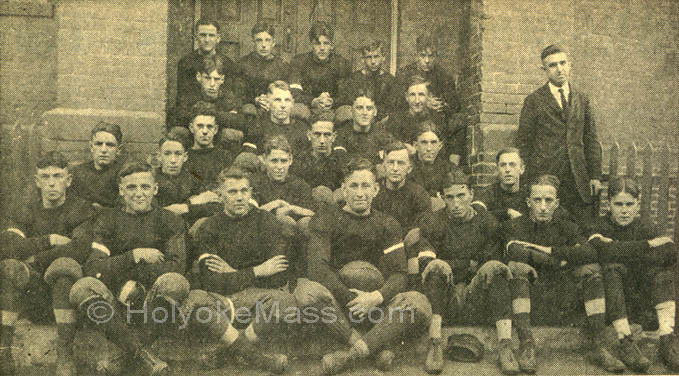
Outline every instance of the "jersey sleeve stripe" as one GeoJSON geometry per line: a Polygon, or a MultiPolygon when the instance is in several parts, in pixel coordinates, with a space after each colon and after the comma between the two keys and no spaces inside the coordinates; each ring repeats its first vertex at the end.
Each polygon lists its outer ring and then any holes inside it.
{"type": "Polygon", "coordinates": [[[294,83],[296,84],[291,84],[288,86],[292,89],[296,89],[303,90],[303,88],[301,84],[294,83]]]}
{"type": "Polygon", "coordinates": [[[5,231],[13,233],[25,239],[26,237],[24,233],[20,230],[16,228],[9,228],[5,231]]]}
{"type": "Polygon", "coordinates": [[[91,247],[106,254],[108,256],[112,255],[111,254],[110,250],[104,245],[100,243],[94,242],[93,241],[91,247]]]}
{"type": "Polygon", "coordinates": [[[470,204],[477,204],[481,206],[485,209],[487,210],[487,206],[481,201],[474,201],[470,204]]]}
{"type": "Polygon", "coordinates": [[[396,244],[384,250],[383,252],[385,255],[390,253],[396,250],[405,248],[404,247],[404,243],[403,242],[396,244]]]}
{"type": "Polygon", "coordinates": [[[249,147],[255,149],[257,149],[257,146],[255,144],[247,142],[244,142],[242,145],[245,147],[249,147]]]}
{"type": "Polygon", "coordinates": [[[121,289],[118,299],[121,303],[126,304],[128,298],[130,294],[135,287],[136,286],[136,282],[131,280],[125,283],[121,289]]]}
{"type": "Polygon", "coordinates": [[[427,251],[423,251],[419,252],[417,257],[418,259],[421,258],[426,257],[435,258],[433,259],[437,258],[437,256],[435,252],[429,250],[427,251]]]}

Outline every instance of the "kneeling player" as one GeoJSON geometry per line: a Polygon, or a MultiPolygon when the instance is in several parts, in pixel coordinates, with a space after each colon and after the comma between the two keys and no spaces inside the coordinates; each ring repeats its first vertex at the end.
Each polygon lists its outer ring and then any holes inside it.
{"type": "Polygon", "coordinates": [[[35,181],[40,193],[40,199],[32,203],[21,212],[11,216],[10,223],[4,232],[0,233],[0,242],[2,249],[0,256],[0,314],[2,321],[0,336],[0,375],[11,375],[15,373],[11,350],[15,324],[22,309],[28,314],[43,311],[51,290],[53,310],[57,325],[57,375],[68,375],[73,374],[72,343],[75,332],[76,315],[69,302],[68,296],[72,283],[82,276],[81,266],[87,255],[88,219],[92,218],[94,210],[91,204],[66,192],[72,178],[65,157],[57,152],[50,152],[40,159],[36,167],[35,181]]]}
{"type": "Polygon", "coordinates": [[[423,294],[413,291],[406,291],[407,281],[407,264],[400,226],[395,219],[371,208],[372,201],[379,189],[373,166],[368,160],[363,158],[350,161],[342,187],[345,203],[344,207],[320,212],[312,218],[310,225],[311,233],[309,244],[309,276],[320,284],[298,286],[295,295],[300,306],[316,306],[323,304],[334,309],[336,319],[326,324],[332,332],[344,342],[351,346],[348,351],[339,351],[325,355],[322,361],[323,373],[334,374],[351,367],[353,363],[372,354],[377,355],[378,367],[387,369],[393,359],[393,352],[382,350],[384,346],[399,337],[408,334],[418,336],[429,324],[431,317],[431,306],[423,294]],[[380,277],[369,278],[363,283],[353,284],[354,280],[364,279],[360,268],[340,279],[340,270],[353,261],[364,261],[378,268],[380,277]],[[365,323],[367,319],[373,326],[362,337],[349,323],[365,323]],[[348,310],[348,317],[343,314],[348,310]]]}

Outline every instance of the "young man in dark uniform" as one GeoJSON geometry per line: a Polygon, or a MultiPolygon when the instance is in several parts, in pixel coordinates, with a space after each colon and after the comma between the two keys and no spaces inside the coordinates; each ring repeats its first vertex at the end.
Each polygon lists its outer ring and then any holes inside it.
{"type": "Polygon", "coordinates": [[[90,147],[92,155],[92,160],[74,167],[72,172],[73,180],[70,189],[74,194],[101,207],[114,207],[118,199],[117,184],[117,176],[122,163],[119,159],[123,135],[119,125],[110,123],[100,122],[91,130],[90,147]]]}
{"type": "Polygon", "coordinates": [[[498,152],[496,158],[496,164],[498,181],[480,191],[477,196],[477,200],[483,203],[489,212],[502,222],[515,218],[528,213],[528,208],[526,203],[527,191],[527,184],[521,185],[521,178],[525,168],[518,149],[514,148],[505,148],[498,152]]]}
{"type": "Polygon", "coordinates": [[[87,257],[89,238],[89,220],[96,215],[91,203],[71,194],[67,194],[67,188],[71,183],[72,178],[66,158],[58,152],[50,152],[41,158],[36,165],[35,182],[40,192],[40,197],[18,213],[10,216],[6,229],[0,233],[0,243],[2,247],[0,254],[0,317],[2,324],[0,331],[0,375],[13,375],[15,371],[11,351],[15,324],[21,312],[26,312],[32,318],[39,318],[50,298],[57,325],[57,361],[56,374],[60,376],[72,375],[75,371],[72,358],[72,343],[76,328],[76,317],[74,309],[69,303],[68,294],[73,283],[82,276],[81,265],[87,257]]]}
{"type": "Polygon", "coordinates": [[[427,120],[417,125],[417,136],[413,145],[416,151],[413,161],[413,169],[409,176],[410,179],[425,188],[432,200],[432,210],[436,211],[445,205],[440,197],[444,188],[444,184],[447,174],[454,165],[448,161],[441,151],[443,144],[440,132],[440,127],[430,120],[427,120]]]}
{"type": "Polygon", "coordinates": [[[372,201],[379,189],[372,164],[366,158],[349,161],[342,189],[346,205],[342,208],[319,212],[310,222],[311,236],[309,243],[309,277],[323,285],[315,289],[302,289],[301,285],[295,293],[299,304],[305,306],[324,304],[333,308],[337,319],[327,324],[329,329],[344,342],[351,346],[349,350],[333,352],[324,356],[322,362],[323,374],[336,374],[350,367],[358,360],[376,354],[379,363],[386,359],[386,366],[394,356],[388,351],[381,351],[383,347],[402,335],[410,334],[416,336],[430,324],[431,307],[424,295],[414,291],[407,291],[406,257],[399,224],[395,219],[371,208],[372,201]],[[340,278],[341,269],[353,261],[364,261],[374,266],[383,278],[379,281],[375,275],[368,277],[384,283],[371,283],[352,287],[350,281],[340,278]],[[364,322],[367,317],[374,326],[363,336],[351,328],[349,321],[343,312],[347,308],[352,322],[364,322]],[[372,316],[375,311],[383,314],[378,320],[372,316]]]}

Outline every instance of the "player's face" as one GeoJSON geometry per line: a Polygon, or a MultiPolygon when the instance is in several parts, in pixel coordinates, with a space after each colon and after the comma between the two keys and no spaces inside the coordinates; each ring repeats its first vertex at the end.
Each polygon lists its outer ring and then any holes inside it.
{"type": "Polygon", "coordinates": [[[253,38],[255,46],[255,51],[262,57],[267,59],[272,56],[274,45],[275,47],[275,42],[272,36],[267,32],[262,32],[255,34],[253,38]]]}
{"type": "Polygon", "coordinates": [[[213,99],[217,98],[219,95],[220,88],[224,81],[225,76],[218,73],[217,70],[213,70],[210,74],[198,72],[197,75],[197,79],[201,87],[202,94],[207,97],[213,99]]]}
{"type": "Polygon", "coordinates": [[[205,148],[213,146],[213,140],[218,131],[218,127],[216,124],[216,120],[213,116],[197,115],[190,125],[190,130],[194,136],[194,145],[196,145],[200,148],[205,148]]]}
{"type": "Polygon", "coordinates": [[[372,99],[365,97],[358,97],[354,102],[352,109],[352,114],[354,122],[362,127],[368,127],[372,122],[376,115],[377,111],[374,103],[372,99]]]}
{"type": "Polygon", "coordinates": [[[356,213],[361,214],[366,212],[370,209],[372,201],[378,192],[379,189],[375,179],[375,175],[370,170],[359,170],[346,177],[342,186],[345,201],[351,210],[356,213]]]}
{"type": "Polygon", "coordinates": [[[158,187],[151,172],[137,172],[123,177],[119,185],[119,191],[124,201],[125,207],[125,211],[129,213],[142,213],[150,211],[153,197],[157,193],[158,187]]]}
{"type": "Polygon", "coordinates": [[[90,142],[90,150],[91,150],[95,168],[100,169],[109,165],[114,162],[119,152],[119,144],[114,135],[107,132],[102,131],[96,133],[92,138],[90,142]]]}
{"type": "Polygon", "coordinates": [[[417,151],[418,157],[421,161],[428,163],[432,163],[436,158],[443,145],[438,136],[434,132],[428,131],[419,135],[416,141],[415,146],[417,151]]]}
{"type": "Polygon", "coordinates": [[[287,121],[290,117],[290,116],[294,102],[292,95],[290,91],[277,88],[274,88],[272,92],[269,94],[270,112],[272,117],[278,120],[287,121]]]}
{"type": "Polygon", "coordinates": [[[181,143],[176,141],[166,141],[161,145],[159,155],[158,157],[161,165],[161,170],[163,174],[175,176],[180,173],[183,165],[186,161],[188,157],[187,153],[181,143]]]}
{"type": "Polygon", "coordinates": [[[35,176],[36,185],[39,189],[44,202],[48,202],[57,203],[65,200],[67,187],[68,188],[72,181],[72,176],[66,168],[62,168],[55,166],[48,166],[44,168],[37,169],[35,176]]]}
{"type": "Polygon", "coordinates": [[[409,107],[411,113],[416,114],[421,112],[425,109],[426,103],[428,99],[429,93],[426,84],[422,83],[424,84],[419,84],[410,86],[406,94],[406,99],[408,103],[409,107]]]}
{"type": "Polygon", "coordinates": [[[412,171],[412,165],[411,165],[407,148],[402,150],[396,150],[389,153],[385,156],[384,165],[386,172],[387,179],[392,183],[397,185],[405,181],[407,174],[412,171]]]}
{"type": "Polygon", "coordinates": [[[363,60],[365,65],[368,70],[374,72],[378,71],[381,67],[385,59],[384,55],[382,53],[381,49],[377,49],[377,50],[365,52],[363,56],[363,60]]]}
{"type": "Polygon", "coordinates": [[[436,57],[436,54],[429,48],[425,49],[427,50],[419,51],[418,53],[417,66],[420,71],[427,72],[433,68],[436,57]]]}
{"type": "Polygon", "coordinates": [[[311,144],[313,153],[320,155],[330,155],[332,146],[337,134],[333,131],[334,127],[333,123],[328,121],[317,121],[311,126],[311,130],[306,134],[311,144]]]}
{"type": "Polygon", "coordinates": [[[327,37],[322,35],[318,39],[313,42],[312,47],[314,55],[321,61],[326,60],[329,56],[333,48],[333,44],[331,40],[327,37]]]}
{"type": "Polygon", "coordinates": [[[634,220],[638,213],[639,209],[639,200],[626,192],[620,192],[609,200],[611,216],[614,222],[621,226],[627,226],[634,220]]]}
{"type": "Polygon", "coordinates": [[[290,166],[292,162],[292,156],[287,152],[282,150],[274,149],[266,157],[264,163],[267,174],[270,179],[277,182],[284,182],[288,175],[288,171],[290,166]]]}
{"type": "Polygon", "coordinates": [[[550,82],[556,86],[561,86],[569,80],[570,72],[570,63],[566,54],[562,52],[549,55],[543,60],[543,68],[550,82]]]}
{"type": "Polygon", "coordinates": [[[473,193],[467,185],[463,184],[456,184],[443,189],[443,198],[449,215],[454,218],[465,218],[472,209],[473,193]]]}
{"type": "Polygon", "coordinates": [[[530,191],[530,195],[527,201],[531,219],[536,222],[551,222],[554,213],[559,205],[559,201],[557,197],[557,191],[552,185],[532,185],[530,191]]]}
{"type": "Polygon", "coordinates": [[[218,190],[224,204],[224,212],[228,215],[234,217],[241,217],[245,215],[250,211],[249,202],[251,198],[251,189],[247,179],[226,179],[220,186],[218,190]]]}
{"type": "Polygon", "coordinates": [[[524,171],[524,167],[522,161],[517,153],[503,153],[500,157],[497,163],[498,176],[502,185],[506,187],[511,187],[519,184],[519,180],[524,171]]]}
{"type": "Polygon", "coordinates": [[[196,39],[197,37],[199,47],[203,53],[208,53],[214,51],[216,47],[221,40],[219,35],[215,26],[211,25],[201,25],[197,27],[196,35],[196,39]]]}

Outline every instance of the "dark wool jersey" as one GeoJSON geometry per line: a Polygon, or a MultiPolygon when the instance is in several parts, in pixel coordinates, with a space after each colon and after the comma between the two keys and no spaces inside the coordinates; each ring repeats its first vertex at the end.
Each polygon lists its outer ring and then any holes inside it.
{"type": "Polygon", "coordinates": [[[61,205],[54,208],[44,208],[41,199],[35,200],[9,217],[5,231],[0,232],[0,260],[10,258],[22,260],[35,255],[36,263],[46,267],[52,261],[59,257],[70,257],[75,259],[79,262],[83,262],[89,250],[88,246],[83,247],[77,246],[73,238],[85,234],[76,232],[76,228],[83,229],[82,225],[95,216],[96,212],[91,203],[73,195],[66,195],[66,201],[61,205]],[[68,246],[51,246],[49,238],[49,234],[58,234],[72,239],[68,246]]]}
{"type": "Polygon", "coordinates": [[[89,202],[97,203],[105,207],[114,207],[118,203],[119,197],[119,187],[118,174],[123,163],[117,158],[113,163],[100,170],[95,169],[93,161],[83,163],[74,167],[72,171],[73,180],[68,192],[78,196],[89,202]]]}
{"type": "Polygon", "coordinates": [[[205,191],[197,178],[191,174],[183,167],[181,171],[178,175],[174,176],[163,174],[159,168],[156,172],[156,181],[158,185],[158,192],[155,197],[156,202],[160,207],[164,207],[175,204],[187,204],[189,212],[182,216],[190,227],[198,218],[210,216],[223,209],[223,205],[216,203],[212,203],[197,205],[193,205],[188,202],[188,199],[205,191]]]}
{"type": "Polygon", "coordinates": [[[290,118],[290,123],[281,125],[273,122],[268,113],[258,118],[253,118],[248,126],[243,141],[243,150],[255,153],[263,153],[264,143],[270,138],[277,135],[282,135],[286,137],[292,149],[293,155],[306,149],[310,148],[310,144],[306,136],[307,132],[310,128],[309,124],[303,120],[295,118],[290,118]]]}
{"type": "Polygon", "coordinates": [[[252,207],[246,216],[236,218],[230,217],[223,212],[215,214],[204,222],[197,236],[197,244],[200,244],[200,253],[191,258],[196,259],[203,253],[216,254],[228,263],[237,272],[220,274],[219,279],[202,288],[225,295],[229,295],[243,290],[250,287],[269,288],[279,288],[298,276],[298,263],[300,259],[296,252],[299,248],[299,239],[295,233],[277,220],[273,214],[252,207]],[[266,277],[256,277],[253,268],[278,255],[284,255],[288,258],[289,266],[286,271],[266,277]]]}
{"type": "Polygon", "coordinates": [[[203,95],[202,91],[184,94],[178,100],[178,104],[173,125],[188,128],[193,119],[192,107],[200,101],[214,104],[216,109],[216,122],[220,129],[230,128],[244,131],[246,127],[246,120],[243,114],[240,114],[243,101],[241,92],[244,90],[240,81],[236,80],[230,83],[225,82],[220,88],[217,98],[213,98],[203,95]]]}
{"type": "Polygon", "coordinates": [[[417,184],[407,180],[403,186],[395,190],[387,189],[385,180],[380,180],[380,189],[377,195],[373,200],[372,207],[383,213],[388,215],[399,221],[404,235],[410,230],[416,227],[419,220],[426,215],[432,213],[431,204],[431,200],[424,188],[417,184]]]}
{"type": "Polygon", "coordinates": [[[340,83],[339,90],[338,106],[345,105],[351,106],[359,94],[367,96],[374,99],[376,106],[378,110],[377,115],[380,119],[388,115],[394,105],[395,99],[398,94],[394,93],[395,80],[394,76],[389,73],[382,70],[374,72],[363,69],[352,73],[349,77],[340,83]]]}
{"type": "Polygon", "coordinates": [[[290,84],[298,84],[302,86],[302,90],[301,94],[296,88],[295,98],[297,102],[310,105],[313,99],[317,97],[324,92],[328,92],[335,101],[338,99],[338,89],[340,81],[348,77],[351,73],[352,66],[351,62],[338,54],[331,52],[329,56],[326,60],[320,61],[312,51],[295,56],[290,63],[291,74],[290,75],[290,84]]]}
{"type": "MultiPolygon", "coordinates": [[[[429,120],[433,121],[436,125],[440,127],[442,131],[446,130],[445,122],[442,116],[434,112],[425,109],[425,110],[417,114],[413,115],[407,110],[394,111],[390,116],[386,124],[386,130],[398,140],[407,143],[412,144],[417,138],[417,131],[418,125],[424,121],[429,120]]],[[[444,142],[448,139],[447,134],[444,132],[440,139],[444,142]]],[[[445,147],[441,149],[440,154],[446,155],[445,147]]]]}
{"type": "Polygon", "coordinates": [[[432,164],[422,162],[416,154],[413,158],[413,169],[408,176],[410,180],[420,185],[428,192],[429,196],[433,197],[437,196],[437,193],[442,193],[445,184],[444,181],[448,172],[450,169],[450,164],[440,152],[432,164]]]}
{"type": "Polygon", "coordinates": [[[449,217],[446,208],[426,216],[419,223],[422,238],[431,245],[438,259],[448,262],[453,270],[456,282],[469,282],[473,275],[467,273],[471,260],[477,261],[480,265],[489,260],[502,260],[500,241],[500,227],[496,219],[483,209],[475,210],[474,216],[468,220],[464,220],[449,217]]]}
{"type": "Polygon", "coordinates": [[[93,224],[93,230],[92,251],[85,266],[86,275],[95,276],[105,282],[113,292],[117,292],[122,285],[129,280],[134,280],[141,283],[149,288],[159,276],[165,273],[172,272],[183,274],[186,270],[185,229],[183,220],[168,210],[154,207],[151,211],[140,214],[127,213],[121,208],[107,209],[102,211],[93,224]],[[164,254],[164,261],[153,264],[147,264],[142,261],[136,265],[133,255],[134,248],[156,248],[164,254]]]}
{"type": "Polygon", "coordinates": [[[507,212],[509,208],[515,210],[525,215],[529,212],[526,202],[528,195],[526,185],[521,185],[519,190],[515,192],[508,191],[502,188],[499,182],[496,182],[485,188],[475,191],[475,201],[482,201],[486,206],[488,211],[496,217],[501,222],[512,219],[507,212]]]}
{"type": "MultiPolygon", "coordinates": [[[[410,78],[416,75],[421,76],[430,83],[430,94],[443,100],[448,104],[444,112],[449,115],[460,111],[461,107],[461,102],[457,93],[455,82],[454,78],[446,73],[439,65],[435,65],[430,71],[424,72],[420,71],[415,62],[400,69],[397,75],[397,92],[401,93],[406,93],[408,86],[408,82],[410,78]]],[[[403,100],[400,107],[407,110],[407,102],[403,100]]],[[[401,94],[402,99],[404,94],[401,94]]]]}
{"type": "Polygon", "coordinates": [[[341,150],[332,151],[329,156],[321,155],[318,158],[314,157],[310,150],[306,150],[298,154],[294,155],[293,162],[290,168],[290,173],[299,177],[305,181],[312,188],[319,186],[325,186],[334,191],[341,186],[343,179],[343,167],[346,163],[346,153],[341,150]]]}
{"type": "Polygon", "coordinates": [[[381,162],[379,152],[383,150],[389,143],[393,141],[393,136],[386,131],[383,127],[375,124],[372,125],[368,132],[358,132],[353,128],[352,121],[348,121],[336,130],[337,134],[335,142],[335,148],[342,148],[346,150],[348,160],[352,158],[361,157],[367,158],[373,163],[381,162]]]}
{"type": "Polygon", "coordinates": [[[254,103],[254,99],[259,95],[267,93],[269,84],[278,80],[289,82],[290,72],[290,65],[283,60],[280,56],[274,56],[270,59],[266,59],[254,51],[249,54],[242,57],[239,62],[244,75],[245,86],[246,90],[244,99],[245,103],[254,103]]]}
{"type": "Polygon", "coordinates": [[[312,210],[315,210],[315,204],[312,198],[311,191],[311,187],[301,179],[293,175],[289,174],[284,182],[280,183],[272,180],[264,173],[253,175],[251,179],[251,184],[253,191],[253,197],[258,203],[261,206],[274,200],[281,199],[291,204],[312,210]]]}
{"type": "MultiPolygon", "coordinates": [[[[181,97],[184,95],[199,95],[201,90],[200,85],[196,79],[196,73],[203,69],[205,54],[204,56],[199,48],[181,58],[178,64],[177,77],[177,106],[180,106],[181,97]]],[[[218,49],[215,53],[220,55],[224,64],[225,81],[241,76],[240,68],[227,56],[218,49]]]]}
{"type": "Polygon", "coordinates": [[[398,293],[405,291],[406,285],[407,262],[399,224],[395,219],[376,210],[372,210],[368,216],[358,216],[339,209],[334,208],[317,213],[312,219],[309,226],[311,233],[309,244],[309,269],[310,277],[327,287],[342,307],[355,296],[339,279],[338,272],[343,266],[352,261],[366,261],[377,267],[385,278],[385,282],[380,291],[386,304],[398,293]]]}
{"type": "Polygon", "coordinates": [[[198,180],[203,190],[212,187],[216,182],[216,178],[221,171],[232,164],[236,156],[230,150],[226,150],[220,147],[216,146],[212,148],[194,149],[188,149],[188,158],[183,167],[183,168],[198,180]]]}

